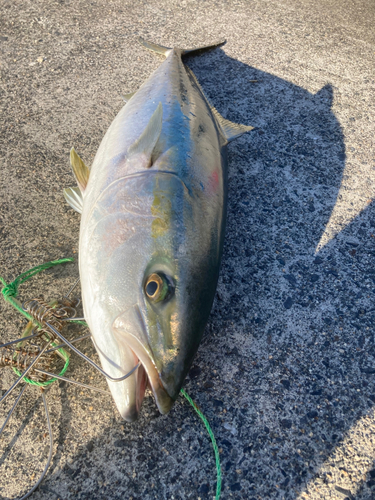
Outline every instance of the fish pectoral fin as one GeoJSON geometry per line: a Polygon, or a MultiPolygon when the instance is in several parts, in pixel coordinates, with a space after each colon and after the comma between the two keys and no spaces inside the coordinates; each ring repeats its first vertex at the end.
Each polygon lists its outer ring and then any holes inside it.
{"type": "Polygon", "coordinates": [[[211,103],[205,94],[194,73],[190,68],[186,67],[186,70],[192,82],[198,87],[210,108],[213,115],[227,141],[227,142],[231,142],[245,133],[250,131],[254,129],[255,127],[235,123],[228,120],[223,117],[211,103]]]}
{"type": "Polygon", "coordinates": [[[143,163],[143,168],[149,168],[152,164],[152,154],[155,147],[160,136],[162,128],[163,109],[161,101],[157,107],[157,108],[151,117],[145,129],[141,135],[130,147],[128,151],[128,158],[136,157],[143,163]]]}
{"type": "Polygon", "coordinates": [[[83,161],[76,152],[73,146],[70,152],[70,161],[72,169],[78,185],[82,193],[83,193],[87,185],[89,177],[90,171],[83,161]]]}
{"type": "Polygon", "coordinates": [[[79,187],[72,187],[68,188],[64,188],[63,192],[65,199],[70,206],[76,211],[79,213],[82,213],[83,204],[83,200],[82,193],[79,187]]]}

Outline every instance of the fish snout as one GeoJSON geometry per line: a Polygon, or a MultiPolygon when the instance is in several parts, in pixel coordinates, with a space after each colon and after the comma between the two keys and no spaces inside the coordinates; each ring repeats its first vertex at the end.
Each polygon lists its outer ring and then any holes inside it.
{"type": "Polygon", "coordinates": [[[190,357],[176,352],[176,350],[170,350],[169,352],[165,352],[161,363],[160,364],[160,370],[159,374],[161,382],[165,390],[172,399],[176,400],[179,394],[190,365],[186,367],[186,360],[191,358],[190,357]]]}
{"type": "Polygon", "coordinates": [[[114,321],[112,327],[112,331],[120,346],[131,349],[135,357],[141,364],[140,369],[144,370],[148,380],[149,385],[154,395],[159,411],[163,414],[167,413],[172,407],[174,400],[164,386],[151,351],[147,337],[147,330],[143,320],[142,314],[138,306],[134,306],[120,314],[114,321]]]}

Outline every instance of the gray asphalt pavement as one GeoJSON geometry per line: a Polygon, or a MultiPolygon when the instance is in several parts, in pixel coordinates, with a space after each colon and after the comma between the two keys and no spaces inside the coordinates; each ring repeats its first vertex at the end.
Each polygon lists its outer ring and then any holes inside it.
{"type": "MultiPolygon", "coordinates": [[[[163,0],[156,2],[61,0],[0,0],[0,106],[1,110],[0,181],[0,275],[9,281],[32,266],[60,257],[77,256],[80,217],[63,201],[62,188],[75,185],[68,158],[72,145],[90,166],[104,133],[123,104],[122,95],[136,90],[162,61],[135,42],[138,36],[169,46],[193,47],[227,38],[226,46],[187,61],[214,105],[224,117],[257,127],[229,146],[229,209],[226,242],[218,291],[205,336],[185,386],[212,425],[219,446],[223,470],[223,499],[374,499],[375,495],[375,338],[375,217],[374,206],[375,184],[374,113],[375,5],[373,1],[221,0],[163,0]]],[[[43,484],[31,497],[36,500],[98,499],[155,500],[213,499],[215,488],[215,470],[212,449],[206,432],[187,403],[179,399],[170,413],[161,417],[149,393],[137,424],[122,422],[110,398],[57,382],[47,392],[55,439],[53,463],[43,484]]],[[[38,389],[29,388],[0,441],[0,499],[14,499],[27,491],[43,469],[48,449],[47,428],[38,389]]],[[[49,270],[20,287],[22,300],[42,293],[48,300],[62,295],[78,276],[77,263],[49,270]]],[[[0,302],[1,340],[12,340],[18,336],[24,322],[5,302],[0,302]]],[[[105,388],[105,381],[73,355],[67,376],[105,388]]],[[[2,369],[1,388],[4,392],[15,379],[12,372],[2,369]]],[[[13,396],[1,409],[2,420],[14,401],[13,396]]],[[[89,341],[82,348],[95,358],[89,341]]]]}

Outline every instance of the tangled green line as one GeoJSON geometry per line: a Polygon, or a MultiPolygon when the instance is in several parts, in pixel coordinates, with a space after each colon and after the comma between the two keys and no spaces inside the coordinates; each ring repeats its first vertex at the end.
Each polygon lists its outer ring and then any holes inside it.
{"type": "MultiPolygon", "coordinates": [[[[36,274],[42,271],[60,264],[69,263],[75,260],[71,258],[58,259],[60,260],[51,261],[41,265],[34,267],[18,276],[13,282],[7,284],[4,278],[0,277],[0,280],[4,286],[1,291],[4,298],[9,303],[18,311],[30,321],[37,325],[40,329],[43,326],[27,312],[23,310],[22,306],[16,298],[18,294],[18,290],[19,286],[36,274]]],[[[24,381],[29,384],[40,387],[45,387],[51,384],[57,380],[57,378],[52,378],[46,381],[42,382],[35,381],[27,377],[24,377],[24,381]]],[[[63,376],[65,373],[69,365],[69,354],[62,348],[58,349],[65,362],[64,366],[58,376],[63,376]]],[[[13,370],[19,377],[23,374],[15,367],[13,366],[13,370]]],[[[52,346],[57,346],[53,342],[52,346]]]]}
{"type": "MultiPolygon", "coordinates": [[[[55,260],[35,267],[20,275],[12,282],[8,284],[1,276],[0,280],[4,286],[1,291],[5,300],[9,303],[24,316],[38,326],[41,327],[43,326],[33,318],[30,314],[23,310],[21,305],[16,298],[18,294],[18,289],[20,285],[36,274],[52,267],[61,264],[73,262],[74,258],[66,258],[55,260]]],[[[214,451],[217,475],[217,483],[215,500],[219,500],[221,492],[221,481],[222,483],[221,472],[220,457],[218,447],[212,430],[206,418],[196,405],[192,399],[182,388],[181,393],[187,400],[203,422],[211,440],[214,451]]],[[[25,377],[24,381],[34,386],[44,387],[52,383],[57,380],[56,377],[44,382],[37,382],[25,377]]],[[[58,349],[65,361],[64,366],[58,376],[63,376],[69,365],[69,354],[62,348],[58,349]]],[[[87,326],[86,322],[78,320],[76,322],[73,317],[70,321],[87,326]]],[[[21,373],[16,367],[12,367],[17,375],[21,377],[21,373]]],[[[55,347],[57,344],[51,344],[55,347]]]]}
{"type": "Polygon", "coordinates": [[[24,311],[20,303],[16,300],[15,300],[18,294],[18,290],[19,286],[36,274],[42,271],[50,268],[60,264],[69,263],[74,261],[74,258],[63,258],[65,259],[54,260],[38,266],[34,267],[18,276],[14,281],[8,284],[6,282],[1,276],[0,280],[4,286],[1,291],[5,300],[8,302],[25,317],[30,321],[37,324],[40,328],[42,325],[33,318],[28,312],[24,311]]]}
{"type": "MultiPolygon", "coordinates": [[[[46,381],[42,382],[35,381],[26,377],[24,377],[24,381],[29,384],[32,385],[40,387],[45,387],[51,384],[57,380],[57,378],[52,378],[46,381]]],[[[65,362],[64,366],[61,371],[60,370],[59,376],[63,376],[68,368],[69,364],[69,356],[67,352],[62,348],[58,349],[58,350],[64,358],[65,362]]],[[[19,376],[23,375],[22,374],[17,368],[13,366],[13,371],[19,376]]],[[[53,343],[52,342],[52,346],[54,347],[57,345],[53,343]]]]}

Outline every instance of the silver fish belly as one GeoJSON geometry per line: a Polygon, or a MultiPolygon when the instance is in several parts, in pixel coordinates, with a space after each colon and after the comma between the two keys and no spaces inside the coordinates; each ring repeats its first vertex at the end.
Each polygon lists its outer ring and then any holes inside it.
{"type": "Polygon", "coordinates": [[[120,111],[105,134],[90,171],[72,149],[72,165],[79,187],[65,190],[66,199],[71,206],[82,213],[79,248],[79,261],[84,313],[104,370],[113,377],[121,377],[140,362],[140,367],[127,379],[121,382],[107,381],[120,414],[130,422],[137,417],[147,385],[151,387],[160,412],[166,413],[176,399],[199,345],[211,308],[217,283],[225,228],[227,185],[226,144],[253,128],[232,123],[222,118],[205,97],[193,73],[182,62],[182,55],[195,51],[165,48],[140,40],[146,47],[167,56],[165,60],[120,111]]]}

